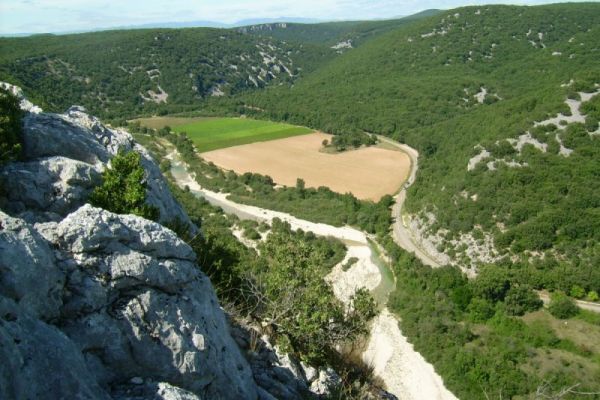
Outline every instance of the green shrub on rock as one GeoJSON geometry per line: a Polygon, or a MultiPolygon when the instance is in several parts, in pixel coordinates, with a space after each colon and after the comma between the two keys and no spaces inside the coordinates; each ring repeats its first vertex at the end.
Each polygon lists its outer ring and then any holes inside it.
{"type": "Polygon", "coordinates": [[[18,99],[5,89],[0,89],[0,164],[18,159],[22,150],[21,140],[22,132],[21,120],[22,116],[22,112],[20,108],[18,99]]]}
{"type": "Polygon", "coordinates": [[[145,172],[141,164],[141,157],[139,153],[131,151],[129,152],[121,152],[114,157],[111,161],[111,166],[104,171],[103,176],[103,183],[94,189],[89,198],[91,204],[119,214],[134,214],[152,220],[157,220],[159,216],[159,210],[155,207],[145,203],[146,197],[146,191],[145,172]]]}

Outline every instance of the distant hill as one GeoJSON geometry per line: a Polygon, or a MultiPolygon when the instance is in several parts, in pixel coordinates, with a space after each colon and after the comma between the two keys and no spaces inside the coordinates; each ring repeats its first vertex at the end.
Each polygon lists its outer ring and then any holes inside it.
{"type": "MultiPolygon", "coordinates": [[[[0,38],[0,78],[21,86],[30,97],[54,111],[61,111],[73,104],[82,104],[92,112],[104,117],[113,118],[144,114],[178,112],[198,109],[200,104],[212,97],[227,97],[246,91],[281,85],[288,87],[302,77],[317,69],[338,55],[362,42],[435,12],[429,11],[415,16],[396,20],[341,22],[310,24],[275,22],[281,19],[256,19],[240,21],[236,26],[268,21],[270,23],[229,29],[201,28],[181,28],[189,25],[209,23],[205,21],[165,24],[173,28],[128,29],[64,35],[42,34],[18,38],[0,38]]],[[[292,21],[311,22],[314,20],[289,18],[292,21]]]]}
{"type": "MultiPolygon", "coordinates": [[[[276,39],[306,43],[325,44],[331,46],[344,42],[354,46],[369,38],[375,37],[406,24],[441,12],[440,10],[427,10],[408,17],[400,17],[388,20],[327,22],[310,24],[289,23],[293,21],[252,25],[239,28],[241,32],[270,37],[276,39]]],[[[342,49],[347,47],[339,47],[342,49]]]]}

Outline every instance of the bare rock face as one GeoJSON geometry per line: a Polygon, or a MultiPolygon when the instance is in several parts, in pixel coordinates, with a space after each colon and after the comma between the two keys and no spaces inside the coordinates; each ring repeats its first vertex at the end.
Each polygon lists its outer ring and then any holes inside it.
{"type": "Polygon", "coordinates": [[[159,208],[163,223],[176,219],[194,226],[171,194],[158,167],[143,148],[135,143],[127,132],[108,128],[79,108],[72,108],[63,115],[28,112],[24,119],[25,139],[25,161],[2,166],[0,172],[0,290],[0,399],[70,398],[91,399],[256,399],[258,394],[252,371],[229,332],[229,327],[209,279],[198,268],[194,251],[170,230],[157,223],[132,215],[118,215],[86,204],[87,197],[101,178],[101,173],[120,149],[139,151],[147,174],[148,201],[159,208]]]}
{"type": "Polygon", "coordinates": [[[0,173],[0,179],[5,193],[2,203],[3,208],[13,214],[27,214],[31,216],[26,219],[43,221],[60,220],[65,215],[82,206],[94,187],[101,183],[101,169],[87,163],[63,157],[57,156],[34,161],[13,163],[5,167],[0,173]],[[42,214],[36,217],[37,213],[42,214]]]}
{"type": "MultiPolygon", "coordinates": [[[[26,398],[52,389],[56,381],[63,381],[50,398],[71,397],[107,398],[114,384],[138,377],[144,381],[166,383],[202,398],[256,399],[256,390],[251,370],[233,340],[209,279],[196,267],[194,251],[171,231],[158,224],[136,216],[115,214],[86,205],[57,223],[38,224],[34,226],[0,212],[0,272],[0,298],[3,318],[0,322],[0,340],[7,344],[1,348],[14,365],[0,366],[0,376],[16,391],[4,398],[26,398]],[[78,365],[78,374],[68,372],[78,365]],[[33,357],[33,362],[18,362],[33,357]],[[27,378],[35,385],[20,380],[27,378]]],[[[177,390],[164,389],[172,398],[177,390]]]]}
{"type": "Polygon", "coordinates": [[[32,318],[38,318],[46,320],[56,319],[60,314],[62,288],[65,283],[65,274],[55,266],[55,254],[49,244],[32,226],[19,219],[12,218],[0,211],[0,296],[11,300],[19,304],[20,308],[29,313],[32,318]]]}
{"type": "Polygon", "coordinates": [[[96,399],[110,399],[108,393],[100,387],[85,362],[82,354],[74,343],[57,328],[36,318],[22,307],[7,297],[0,296],[0,360],[0,399],[65,399],[69,398],[96,399]]]}

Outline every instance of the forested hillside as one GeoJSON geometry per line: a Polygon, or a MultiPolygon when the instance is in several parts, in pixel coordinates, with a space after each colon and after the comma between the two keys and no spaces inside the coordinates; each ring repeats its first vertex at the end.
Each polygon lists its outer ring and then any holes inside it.
{"type": "Polygon", "coordinates": [[[575,284],[598,291],[600,283],[597,269],[600,238],[600,194],[598,186],[599,154],[598,115],[600,96],[594,97],[600,83],[600,4],[586,3],[531,7],[499,6],[459,8],[400,28],[345,54],[288,90],[279,88],[244,96],[245,105],[266,111],[249,111],[259,117],[288,121],[337,133],[364,131],[385,134],[417,148],[421,152],[418,180],[408,194],[408,212],[418,215],[430,234],[437,234],[437,251],[446,251],[456,263],[468,266],[473,261],[496,262],[527,270],[530,282],[536,285],[568,289],[575,284]],[[554,117],[559,113],[565,116],[543,124],[535,124],[554,117]]]}
{"type": "Polygon", "coordinates": [[[241,34],[234,30],[196,28],[192,29],[158,29],[115,31],[60,36],[40,35],[24,38],[0,38],[0,79],[20,85],[30,97],[51,110],[62,111],[73,104],[80,104],[105,118],[128,117],[134,114],[165,113],[197,108],[204,99],[231,95],[245,90],[262,88],[269,85],[292,82],[336,54],[326,46],[311,45],[293,46],[274,39],[241,34]]]}

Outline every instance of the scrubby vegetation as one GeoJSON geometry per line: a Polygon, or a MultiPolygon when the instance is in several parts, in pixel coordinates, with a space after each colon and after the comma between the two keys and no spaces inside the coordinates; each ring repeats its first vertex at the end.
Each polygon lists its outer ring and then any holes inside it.
{"type": "Polygon", "coordinates": [[[141,164],[141,155],[133,150],[128,152],[121,152],[111,159],[110,167],[105,170],[102,176],[103,181],[101,185],[95,188],[90,195],[89,200],[92,205],[120,214],[134,214],[148,219],[155,220],[159,219],[159,209],[146,203],[146,192],[145,171],[141,164]]]}
{"type": "Polygon", "coordinates": [[[345,252],[344,246],[336,240],[319,238],[310,233],[292,232],[287,224],[280,221],[274,221],[267,239],[259,245],[260,254],[242,245],[231,233],[232,226],[239,222],[235,216],[225,216],[222,211],[189,193],[173,186],[172,191],[195,223],[202,223],[203,235],[188,239],[199,256],[199,265],[210,277],[222,302],[243,315],[249,314],[255,319],[262,322],[271,335],[282,348],[316,365],[334,365],[344,378],[344,386],[340,389],[348,399],[359,399],[364,390],[372,385],[368,369],[339,354],[335,346],[351,343],[366,332],[367,322],[376,314],[376,306],[370,294],[364,290],[357,291],[354,297],[352,309],[347,309],[334,296],[332,290],[323,279],[333,266],[342,260],[345,252]]]}
{"type": "MultiPolygon", "coordinates": [[[[228,215],[189,192],[172,185],[171,189],[194,223],[202,225],[203,235],[193,237],[186,236],[187,228],[177,230],[192,246],[199,256],[199,265],[210,276],[220,298],[256,319],[263,322],[284,348],[315,364],[336,364],[341,362],[336,347],[343,344],[349,344],[367,332],[367,323],[376,313],[376,304],[367,290],[359,290],[355,293],[351,307],[345,307],[335,296],[331,288],[324,279],[334,266],[343,260],[346,250],[345,246],[335,239],[317,237],[311,232],[291,231],[289,224],[276,219],[270,227],[251,221],[239,221],[237,217],[228,215]],[[247,248],[238,241],[232,233],[234,225],[269,232],[265,239],[259,242],[257,251],[247,248]]],[[[164,155],[164,147],[157,146],[156,141],[149,141],[149,148],[157,157],[164,155]]],[[[347,371],[352,377],[358,372],[347,371]]]]}
{"type": "Polygon", "coordinates": [[[415,346],[435,367],[442,376],[447,387],[461,399],[500,398],[516,398],[534,396],[538,389],[549,395],[558,393],[563,389],[577,385],[577,392],[598,392],[600,388],[600,348],[590,346],[588,337],[583,337],[576,331],[581,329],[595,335],[600,334],[600,326],[593,314],[585,314],[589,322],[569,320],[568,324],[578,324],[574,331],[565,332],[545,310],[531,313],[542,305],[528,288],[518,283],[501,269],[488,270],[470,282],[455,268],[432,269],[422,264],[413,256],[396,247],[390,240],[385,247],[393,257],[394,269],[397,279],[397,287],[390,298],[389,307],[401,317],[401,328],[415,346]]]}
{"type": "Polygon", "coordinates": [[[22,150],[22,113],[19,106],[19,100],[13,95],[4,89],[0,89],[0,165],[6,162],[18,159],[22,150]]]}

